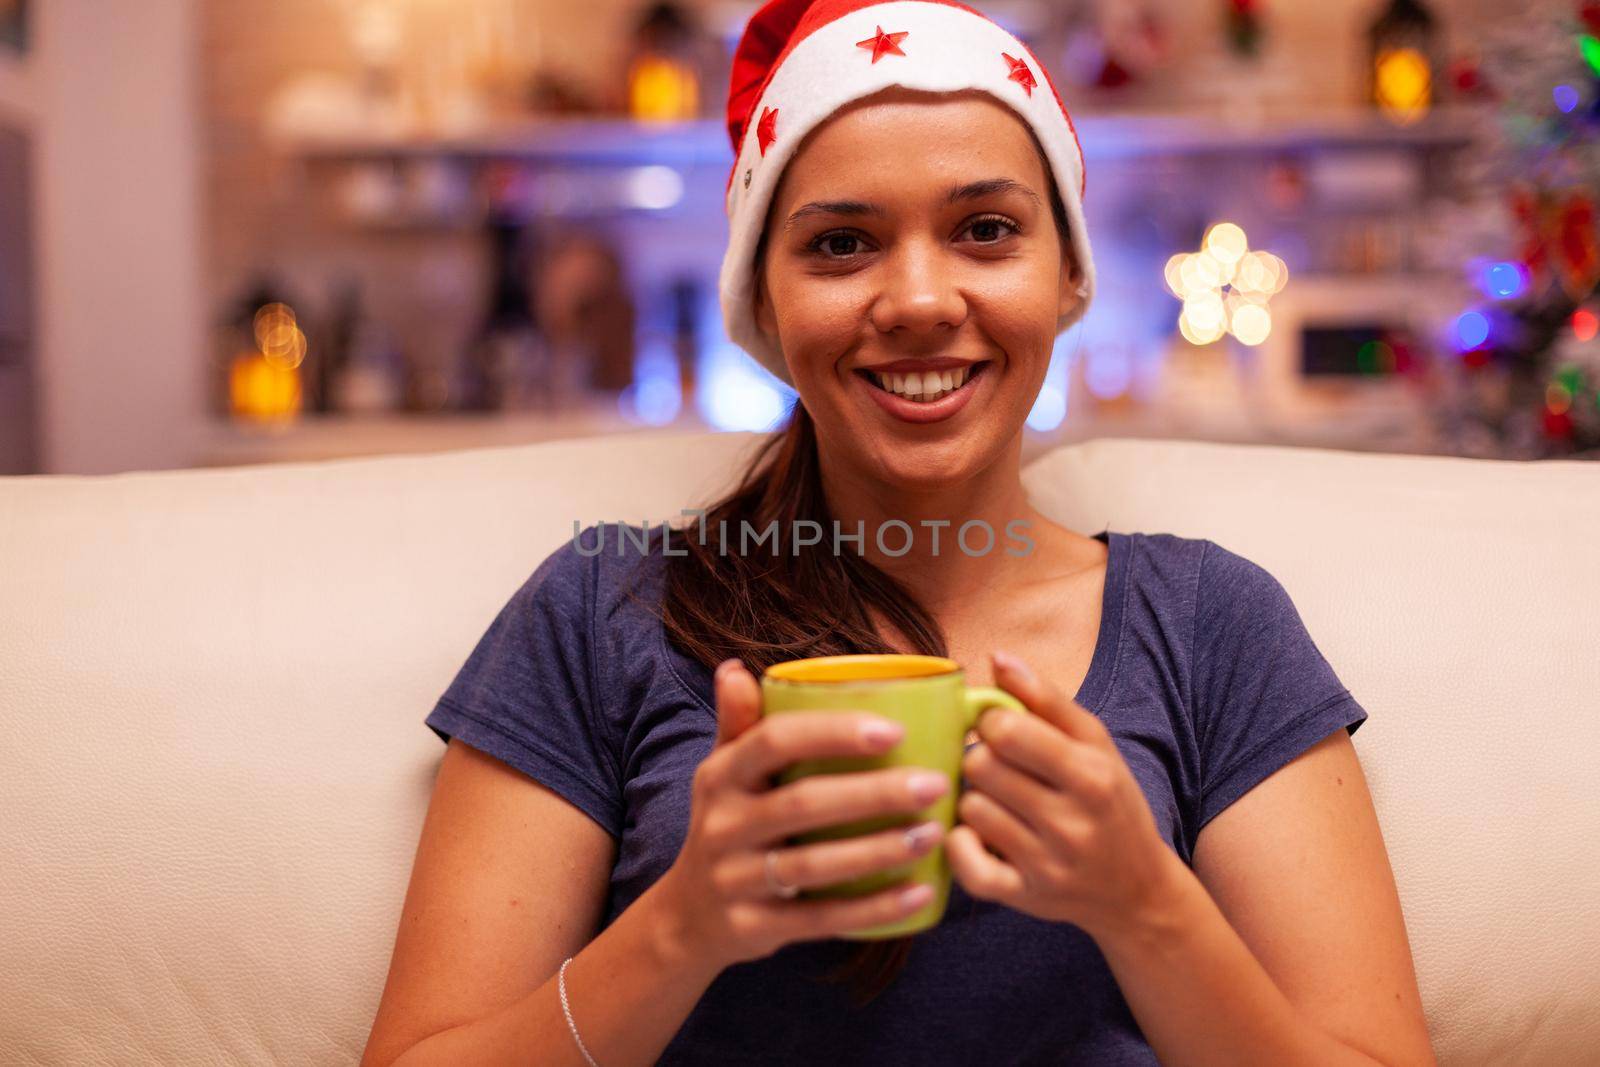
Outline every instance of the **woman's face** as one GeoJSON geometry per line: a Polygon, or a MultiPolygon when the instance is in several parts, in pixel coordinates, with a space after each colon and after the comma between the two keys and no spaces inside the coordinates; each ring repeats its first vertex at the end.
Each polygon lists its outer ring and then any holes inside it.
{"type": "Polygon", "coordinates": [[[758,324],[780,344],[799,395],[816,423],[823,450],[891,483],[921,490],[956,484],[993,464],[1018,438],[1046,373],[1059,315],[1075,304],[1080,277],[1057,232],[1051,209],[1049,177],[1031,132],[1009,108],[982,92],[930,95],[895,87],[841,110],[811,132],[785,168],[768,217],[756,306],[758,324]]]}

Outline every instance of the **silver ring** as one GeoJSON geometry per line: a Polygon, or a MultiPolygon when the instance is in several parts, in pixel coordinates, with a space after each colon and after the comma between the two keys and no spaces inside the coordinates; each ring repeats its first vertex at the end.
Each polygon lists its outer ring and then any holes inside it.
{"type": "Polygon", "coordinates": [[[765,858],[765,874],[767,884],[775,896],[785,899],[791,899],[798,895],[800,888],[782,883],[776,875],[775,864],[777,856],[777,848],[767,850],[765,858]]]}

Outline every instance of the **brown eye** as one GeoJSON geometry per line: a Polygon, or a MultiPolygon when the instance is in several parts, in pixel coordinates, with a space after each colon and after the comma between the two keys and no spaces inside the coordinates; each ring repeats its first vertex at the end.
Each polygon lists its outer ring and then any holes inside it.
{"type": "Polygon", "coordinates": [[[855,245],[861,238],[842,230],[821,235],[812,241],[808,247],[811,251],[823,254],[825,258],[847,258],[856,250],[855,245]]]}
{"type": "Polygon", "coordinates": [[[998,216],[986,216],[973,221],[969,227],[977,240],[977,243],[986,244],[998,243],[1011,233],[1019,232],[1018,227],[1005,218],[998,216]]]}

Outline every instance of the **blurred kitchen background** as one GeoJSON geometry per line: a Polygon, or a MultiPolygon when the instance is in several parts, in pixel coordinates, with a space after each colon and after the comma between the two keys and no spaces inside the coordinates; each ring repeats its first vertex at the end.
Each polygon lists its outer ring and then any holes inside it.
{"type": "MultiPolygon", "coordinates": [[[[715,287],[727,231],[722,201],[732,157],[722,112],[732,51],[755,3],[511,0],[0,0],[0,473],[98,473],[449,449],[605,433],[768,429],[791,395],[725,339],[715,287]]],[[[1600,2],[1471,0],[978,0],[1043,59],[1073,114],[1088,161],[1086,208],[1101,283],[1089,317],[1062,337],[1027,431],[1030,454],[1067,440],[1126,435],[1529,459],[1600,455],[1596,198],[1600,175],[1600,2]]]]}

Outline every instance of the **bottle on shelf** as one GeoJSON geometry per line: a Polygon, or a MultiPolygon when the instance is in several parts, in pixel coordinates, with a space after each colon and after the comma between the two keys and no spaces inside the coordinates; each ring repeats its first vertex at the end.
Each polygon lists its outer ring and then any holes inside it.
{"type": "Polygon", "coordinates": [[[456,383],[456,409],[489,413],[526,407],[530,393],[541,392],[546,351],[528,297],[522,222],[505,212],[491,212],[488,222],[491,257],[491,282],[481,325],[463,356],[456,383]]]}

